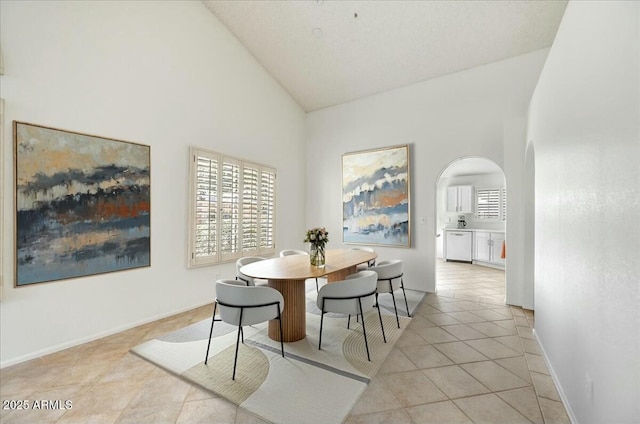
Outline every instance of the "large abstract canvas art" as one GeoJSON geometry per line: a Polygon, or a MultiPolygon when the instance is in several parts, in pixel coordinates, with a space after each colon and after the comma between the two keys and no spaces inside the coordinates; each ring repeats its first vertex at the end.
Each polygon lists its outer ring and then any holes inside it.
{"type": "Polygon", "coordinates": [[[150,146],[72,132],[14,121],[15,160],[16,266],[15,285],[20,286],[150,266],[150,146]]]}
{"type": "Polygon", "coordinates": [[[342,158],[343,230],[343,242],[349,244],[383,245],[401,247],[410,247],[410,224],[409,153],[407,145],[344,154],[342,158]]]}

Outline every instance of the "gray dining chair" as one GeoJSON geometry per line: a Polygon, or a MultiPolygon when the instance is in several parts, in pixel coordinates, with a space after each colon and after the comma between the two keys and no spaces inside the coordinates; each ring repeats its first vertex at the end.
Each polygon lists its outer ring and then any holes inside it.
{"type": "Polygon", "coordinates": [[[371,267],[368,269],[377,273],[377,281],[376,304],[378,299],[379,294],[387,293],[391,294],[395,311],[398,328],[400,328],[398,312],[394,295],[395,290],[402,289],[404,296],[405,304],[408,316],[411,317],[409,309],[405,290],[403,282],[403,264],[402,260],[389,260],[380,262],[375,266],[371,267]]]}
{"type": "Polygon", "coordinates": [[[308,255],[308,252],[304,251],[305,250],[289,249],[283,249],[285,250],[281,250],[279,254],[280,257],[283,257],[291,255],[308,255]]]}
{"type": "MultiPolygon", "coordinates": [[[[321,351],[324,314],[330,312],[344,314],[348,315],[347,329],[350,325],[351,315],[361,316],[362,322],[363,333],[368,360],[370,361],[370,356],[365,324],[364,313],[374,307],[377,281],[377,276],[375,272],[371,271],[362,271],[357,273],[350,275],[344,280],[323,286],[319,291],[317,298],[317,305],[321,312],[321,318],[318,349],[321,351]]],[[[379,307],[378,313],[384,341],[386,344],[386,337],[379,307]]]]}
{"type": "Polygon", "coordinates": [[[216,295],[208,344],[204,363],[207,365],[214,325],[215,321],[221,321],[238,327],[232,379],[235,380],[238,352],[240,340],[244,343],[243,326],[252,325],[275,319],[280,322],[280,340],[282,357],[284,357],[283,337],[281,316],[284,305],[283,295],[271,287],[247,286],[242,282],[234,280],[218,280],[215,285],[216,295]],[[220,310],[220,319],[215,318],[218,305],[220,310]]]}
{"type": "Polygon", "coordinates": [[[241,272],[241,268],[246,265],[256,262],[265,260],[265,258],[254,256],[249,256],[247,257],[242,257],[236,261],[236,280],[245,282],[247,286],[255,286],[257,282],[262,285],[266,285],[267,283],[265,280],[255,279],[246,275],[241,272]]]}
{"type": "MultiPolygon", "coordinates": [[[[375,266],[376,262],[376,261],[375,257],[374,259],[370,260],[366,263],[361,264],[357,265],[357,271],[360,271],[365,270],[372,266],[375,266]]],[[[351,250],[357,250],[369,252],[371,253],[375,253],[375,251],[373,248],[364,246],[355,246],[357,247],[352,247],[351,250]]]]}

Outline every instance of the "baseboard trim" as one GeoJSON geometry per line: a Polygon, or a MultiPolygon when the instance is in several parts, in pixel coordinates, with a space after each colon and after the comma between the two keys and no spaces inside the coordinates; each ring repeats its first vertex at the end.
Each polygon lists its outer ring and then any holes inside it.
{"type": "Polygon", "coordinates": [[[500,270],[504,271],[506,267],[505,266],[504,264],[498,264],[487,262],[479,261],[477,260],[473,260],[472,264],[500,270]]]}
{"type": "Polygon", "coordinates": [[[542,354],[542,356],[549,371],[552,379],[567,413],[569,419],[572,424],[579,424],[577,419],[571,408],[567,398],[565,394],[553,367],[550,362],[547,355],[545,350],[534,328],[532,331],[534,337],[537,342],[542,354]]]}
{"type": "Polygon", "coordinates": [[[146,324],[175,315],[201,307],[211,303],[210,299],[209,301],[193,306],[183,308],[170,312],[162,314],[118,327],[85,337],[73,340],[27,354],[8,360],[0,362],[0,369],[1,369],[57,352],[73,347],[109,336],[146,324]]]}

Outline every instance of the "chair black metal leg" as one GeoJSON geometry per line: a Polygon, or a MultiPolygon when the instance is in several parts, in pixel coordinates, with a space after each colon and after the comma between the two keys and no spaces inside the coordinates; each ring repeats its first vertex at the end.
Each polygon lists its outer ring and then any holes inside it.
{"type": "Polygon", "coordinates": [[[235,278],[236,282],[237,281],[239,280],[245,283],[247,287],[248,285],[249,287],[249,281],[242,278],[239,278],[237,275],[235,278]]]}
{"type": "Polygon", "coordinates": [[[390,293],[393,301],[395,313],[396,315],[397,325],[399,329],[400,327],[398,314],[395,298],[392,291],[390,293]]]}
{"type": "Polygon", "coordinates": [[[378,313],[381,326],[383,337],[384,342],[387,343],[386,339],[386,335],[385,334],[383,322],[381,316],[380,308],[378,308],[378,313]]]}
{"type": "Polygon", "coordinates": [[[237,337],[235,353],[234,360],[234,365],[233,369],[232,380],[235,380],[236,369],[238,352],[240,339],[241,327],[239,327],[237,337]]]}
{"type": "Polygon", "coordinates": [[[408,305],[406,294],[403,282],[403,280],[401,277],[401,287],[404,295],[406,308],[408,317],[411,317],[410,311],[408,305]]]}
{"type": "Polygon", "coordinates": [[[319,287],[318,278],[315,279],[317,292],[319,292],[319,287]]]}
{"type": "Polygon", "coordinates": [[[324,302],[323,302],[321,314],[321,320],[319,338],[319,342],[318,349],[321,350],[321,346],[322,334],[323,325],[324,309],[324,302]]]}
{"type": "Polygon", "coordinates": [[[232,377],[232,380],[235,380],[236,369],[238,353],[240,338],[240,336],[242,332],[242,322],[243,308],[241,308],[240,312],[240,316],[238,330],[236,345],[235,355],[234,360],[234,365],[232,377]]]}
{"type": "Polygon", "coordinates": [[[214,302],[214,308],[212,317],[212,321],[209,338],[208,345],[205,357],[205,361],[204,362],[206,366],[208,359],[208,355],[212,336],[213,328],[215,320],[215,315],[217,306],[217,302],[218,301],[214,302]]]}
{"type": "Polygon", "coordinates": [[[280,338],[282,355],[283,359],[284,357],[283,336],[282,325],[280,307],[279,303],[278,305],[275,306],[278,308],[278,317],[280,333],[280,338]]]}
{"type": "MultiPolygon", "coordinates": [[[[244,324],[244,310],[248,308],[262,308],[272,306],[276,306],[277,310],[276,316],[271,315],[270,319],[278,319],[279,327],[281,350],[282,357],[285,358],[284,349],[284,335],[281,310],[282,304],[281,300],[260,304],[251,304],[240,305],[226,302],[217,298],[215,301],[213,315],[213,321],[216,321],[215,317],[218,303],[221,307],[232,308],[240,311],[237,321],[233,320],[226,321],[232,325],[237,325],[237,331],[236,342],[232,375],[232,380],[234,380],[237,372],[237,366],[240,347],[240,342],[244,343],[244,326],[252,324],[249,322],[244,324]]],[[[212,321],[205,360],[205,364],[207,363],[213,331],[214,324],[212,321]]],[[[221,319],[217,319],[217,321],[221,321],[221,319]]]]}
{"type": "Polygon", "coordinates": [[[350,316],[351,316],[349,313],[348,318],[348,322],[347,329],[350,329],[350,316]]]}
{"type": "Polygon", "coordinates": [[[368,360],[371,361],[369,351],[367,338],[366,333],[365,322],[364,316],[362,311],[361,298],[358,298],[359,307],[360,311],[360,314],[363,319],[362,325],[363,329],[363,333],[364,337],[368,360]]]}

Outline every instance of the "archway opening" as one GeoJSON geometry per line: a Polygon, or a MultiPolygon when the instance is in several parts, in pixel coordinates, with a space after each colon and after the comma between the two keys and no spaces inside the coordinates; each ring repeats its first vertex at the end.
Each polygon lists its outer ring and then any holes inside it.
{"type": "Polygon", "coordinates": [[[505,300],[506,233],[507,205],[506,179],[503,170],[492,160],[481,157],[462,157],[452,162],[441,172],[436,185],[436,271],[435,280],[437,294],[462,299],[504,304],[505,300]]]}

